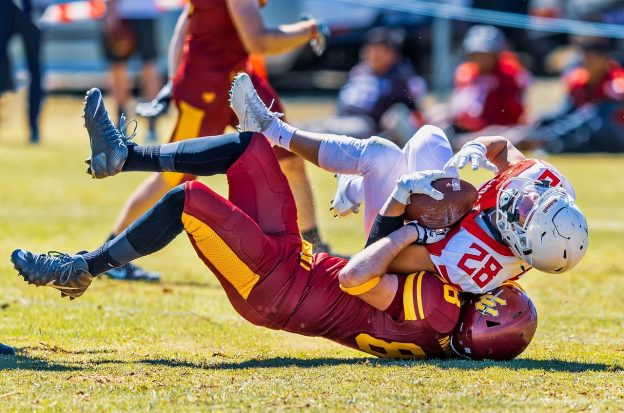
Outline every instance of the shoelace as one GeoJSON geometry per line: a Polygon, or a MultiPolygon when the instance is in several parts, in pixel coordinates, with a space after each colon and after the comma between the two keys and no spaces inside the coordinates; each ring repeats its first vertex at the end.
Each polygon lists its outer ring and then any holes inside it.
{"type": "Polygon", "coordinates": [[[64,285],[69,281],[70,276],[76,273],[87,273],[87,271],[82,268],[75,268],[76,264],[71,255],[57,251],[50,251],[46,254],[41,254],[36,257],[34,263],[35,271],[41,273],[56,275],[58,274],[60,283],[64,285]]]}
{"type": "Polygon", "coordinates": [[[273,117],[281,118],[285,115],[283,113],[275,112],[271,112],[271,108],[275,101],[274,99],[268,109],[261,100],[257,94],[253,94],[252,96],[246,95],[247,102],[246,102],[253,119],[259,128],[263,127],[261,121],[265,121],[273,117]]]}
{"type": "Polygon", "coordinates": [[[136,119],[132,119],[128,122],[125,114],[122,114],[120,118],[119,127],[119,131],[125,143],[133,139],[137,135],[138,123],[136,119]],[[128,130],[131,124],[135,125],[133,131],[128,137],[128,130]]]}
{"type": "Polygon", "coordinates": [[[103,132],[104,130],[104,135],[107,141],[116,141],[120,136],[124,143],[133,139],[137,135],[138,122],[134,119],[128,122],[127,123],[125,114],[122,113],[119,124],[119,128],[116,128],[107,113],[105,113],[98,118],[98,125],[103,132]],[[128,128],[134,122],[134,128],[131,134],[128,137],[128,128]]]}

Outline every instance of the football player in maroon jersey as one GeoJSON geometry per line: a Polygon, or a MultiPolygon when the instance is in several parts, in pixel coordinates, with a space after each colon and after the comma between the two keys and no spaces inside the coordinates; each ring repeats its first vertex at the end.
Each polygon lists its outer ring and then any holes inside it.
{"type": "MultiPolygon", "coordinates": [[[[265,26],[260,12],[265,0],[191,0],[186,5],[179,19],[170,43],[168,71],[170,80],[154,101],[137,107],[137,114],[154,118],[166,110],[169,101],[172,97],[178,110],[178,117],[170,142],[174,142],[199,136],[209,136],[221,134],[228,125],[234,126],[237,120],[227,104],[229,84],[238,72],[248,72],[260,97],[277,110],[283,111],[279,97],[269,83],[267,78],[250,63],[250,53],[273,54],[286,52],[310,43],[317,53],[322,53],[328,33],[325,25],[313,19],[283,25],[274,28],[265,26]]],[[[313,198],[302,160],[283,148],[275,147],[276,154],[293,190],[298,207],[303,236],[314,244],[315,251],[328,250],[328,246],[321,241],[316,224],[313,198]]],[[[112,229],[109,240],[115,237],[173,187],[195,177],[189,174],[167,172],[152,175],[131,195],[112,229]]],[[[158,274],[146,271],[129,262],[124,267],[108,270],[107,275],[117,279],[153,281],[159,279],[158,274]]]]}
{"type": "Polygon", "coordinates": [[[261,132],[273,143],[288,149],[328,171],[353,175],[359,180],[365,203],[365,227],[370,243],[404,225],[403,215],[412,193],[423,193],[440,200],[444,196],[430,185],[433,181],[456,173],[456,169],[471,163],[473,171],[482,167],[498,174],[480,187],[474,209],[452,227],[446,238],[435,240],[440,234],[426,230],[429,245],[410,245],[391,262],[390,271],[406,274],[423,270],[437,273],[461,291],[480,294],[502,285],[505,281],[517,279],[533,267],[546,272],[559,274],[571,269],[584,257],[588,246],[588,229],[585,217],[575,202],[575,193],[569,181],[548,162],[527,158],[505,138],[500,136],[483,136],[467,143],[454,156],[445,134],[437,127],[429,125],[422,127],[402,149],[387,140],[377,137],[361,140],[352,137],[313,133],[297,129],[280,119],[281,114],[270,111],[258,97],[247,75],[242,73],[232,82],[231,105],[238,116],[242,130],[261,132]],[[432,171],[422,164],[436,165],[432,171]]]}
{"type": "Polygon", "coordinates": [[[504,285],[486,295],[470,300],[460,313],[461,304],[458,290],[438,276],[424,271],[401,277],[387,272],[388,265],[407,244],[427,242],[428,233],[416,223],[411,223],[376,241],[348,261],[325,253],[313,254],[309,243],[301,239],[297,224],[296,209],[291,191],[266,138],[258,133],[247,132],[188,140],[160,146],[141,147],[130,142],[114,127],[106,112],[99,90],[89,91],[85,107],[85,121],[91,140],[90,172],[99,178],[125,171],[171,171],[199,175],[226,174],[230,187],[228,201],[199,182],[188,182],[175,188],[121,234],[94,251],[72,255],[59,253],[35,254],[18,248],[10,257],[16,269],[30,284],[51,286],[61,291],[61,296],[80,297],[98,274],[164,247],[182,231],[186,231],[198,255],[218,278],[234,308],[247,320],[257,325],[312,336],[320,336],[380,357],[399,358],[447,357],[451,355],[451,339],[456,354],[469,358],[509,359],[522,352],[532,338],[536,325],[536,314],[528,297],[514,285],[504,285]]]}
{"type": "Polygon", "coordinates": [[[116,237],[93,251],[72,256],[60,253],[37,254],[20,249],[14,251],[11,258],[16,269],[30,284],[51,286],[61,291],[61,296],[80,297],[89,286],[94,276],[163,248],[181,232],[186,232],[198,255],[219,280],[231,303],[240,315],[256,325],[312,336],[320,336],[380,357],[403,358],[445,357],[450,355],[450,339],[460,313],[460,299],[457,290],[434,274],[422,271],[405,277],[386,273],[387,266],[406,245],[425,242],[425,232],[418,224],[406,225],[357,254],[350,261],[324,253],[313,254],[310,243],[302,240],[297,222],[297,211],[291,190],[268,141],[262,134],[246,132],[186,140],[159,146],[141,147],[124,138],[108,118],[99,90],[93,89],[88,94],[85,106],[85,122],[91,141],[90,169],[94,177],[104,177],[127,171],[173,172],[200,175],[226,174],[229,184],[229,200],[222,197],[200,182],[190,181],[171,190],[147,212],[116,237]],[[365,276],[369,281],[359,282],[365,276]]]}

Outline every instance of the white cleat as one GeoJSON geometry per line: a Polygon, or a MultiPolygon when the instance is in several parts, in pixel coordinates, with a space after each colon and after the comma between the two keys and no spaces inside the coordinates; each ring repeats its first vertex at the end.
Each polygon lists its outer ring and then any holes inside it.
{"type": "Polygon", "coordinates": [[[358,213],[359,211],[360,204],[353,201],[349,198],[347,192],[348,186],[351,180],[357,176],[354,175],[338,174],[336,175],[338,182],[337,190],[334,198],[331,203],[330,211],[334,213],[334,217],[343,217],[348,215],[351,213],[358,213]]]}
{"type": "Polygon", "coordinates": [[[239,121],[239,130],[243,131],[260,132],[265,131],[272,119],[282,117],[283,113],[272,112],[262,101],[254,88],[251,80],[248,74],[244,73],[240,73],[233,80],[229,94],[230,98],[229,102],[231,107],[237,116],[239,121]]]}

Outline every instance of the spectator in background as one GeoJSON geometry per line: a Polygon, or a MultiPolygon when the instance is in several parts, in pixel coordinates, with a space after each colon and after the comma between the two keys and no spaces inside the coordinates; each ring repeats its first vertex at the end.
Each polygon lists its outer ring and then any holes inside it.
{"type": "Polygon", "coordinates": [[[401,52],[405,33],[399,30],[379,27],[371,30],[367,33],[360,55],[361,62],[350,70],[348,81],[339,92],[337,114],[314,125],[314,131],[341,134],[363,139],[375,135],[382,134],[401,146],[408,140],[422,123],[418,108],[418,101],[426,92],[425,80],[417,75],[411,63],[403,57],[401,52]]]}
{"type": "Polygon", "coordinates": [[[450,108],[452,128],[456,134],[478,132],[489,126],[496,125],[509,126],[521,123],[523,119],[524,109],[523,97],[531,77],[514,54],[505,50],[505,38],[500,30],[492,26],[477,25],[470,28],[464,40],[463,47],[466,54],[466,61],[457,68],[455,76],[455,86],[450,101],[450,108]]]}
{"type": "Polygon", "coordinates": [[[552,152],[581,152],[598,151],[619,152],[624,151],[624,69],[610,56],[616,47],[612,39],[584,36],[574,36],[571,42],[579,49],[581,58],[580,65],[568,71],[563,77],[567,93],[565,102],[557,112],[542,119],[531,137],[546,143],[546,149],[552,152]]]}
{"type": "Polygon", "coordinates": [[[624,69],[614,60],[610,56],[610,52],[615,48],[612,39],[583,36],[576,36],[572,42],[580,49],[582,56],[582,61],[581,65],[565,74],[564,79],[566,85],[570,107],[577,109],[586,104],[597,104],[607,101],[624,101],[624,69]]]}
{"type": "MultiPolygon", "coordinates": [[[[137,51],[142,61],[140,77],[142,93],[145,100],[150,100],[154,98],[163,84],[156,63],[157,58],[156,41],[156,20],[159,14],[155,0],[107,0],[107,12],[104,18],[103,45],[106,58],[110,61],[111,89],[118,108],[119,116],[126,112],[132,87],[130,81],[127,68],[127,61],[137,51]]],[[[155,129],[155,122],[150,119],[148,140],[156,140],[155,129]]]]}
{"type": "Polygon", "coordinates": [[[37,144],[40,138],[39,129],[39,118],[43,96],[42,80],[40,56],[41,44],[41,31],[32,16],[32,5],[30,0],[0,0],[0,95],[6,91],[14,89],[11,73],[11,67],[8,52],[8,44],[13,35],[19,34],[22,39],[30,78],[30,83],[28,93],[28,116],[30,131],[30,143],[37,144]]]}

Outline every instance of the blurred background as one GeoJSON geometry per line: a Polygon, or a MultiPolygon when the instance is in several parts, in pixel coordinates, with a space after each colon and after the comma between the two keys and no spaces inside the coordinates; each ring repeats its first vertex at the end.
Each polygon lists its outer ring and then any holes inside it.
{"type": "MultiPolygon", "coordinates": [[[[262,12],[267,27],[297,21],[305,12],[328,24],[332,34],[324,54],[318,57],[308,45],[284,54],[263,57],[272,84],[282,96],[314,97],[331,108],[325,112],[339,115],[365,115],[367,127],[349,131],[352,135],[381,134],[401,143],[419,126],[426,122],[444,126],[458,147],[475,133],[491,128],[498,133],[501,125],[519,146],[553,152],[620,151],[624,149],[624,141],[619,137],[623,120],[619,103],[621,99],[621,73],[624,0],[516,0],[503,2],[487,0],[406,1],[390,0],[269,0],[262,12]],[[365,56],[366,42],[384,45],[397,55],[390,66],[404,64],[399,73],[387,73],[385,81],[403,76],[407,99],[392,93],[382,104],[372,96],[386,86],[358,78],[353,69],[360,63],[370,65],[365,56]],[[502,44],[492,45],[488,33],[477,33],[470,50],[466,49],[470,27],[491,24],[500,30],[502,44]],[[489,64],[478,61],[485,52],[494,55],[502,62],[498,69],[485,68],[489,64]],[[491,71],[509,71],[511,86],[499,78],[492,82],[491,71]],[[386,38],[366,39],[374,28],[387,28],[386,38]],[[503,116],[487,116],[493,110],[507,113],[503,116]]],[[[102,34],[107,8],[107,1],[3,0],[12,5],[36,26],[39,33],[20,37],[19,23],[12,33],[2,35],[2,61],[0,91],[18,91],[28,86],[35,53],[40,59],[40,68],[33,73],[41,77],[41,98],[29,93],[30,142],[37,143],[40,137],[37,124],[36,102],[45,95],[81,94],[90,87],[111,88],[110,65],[103,50],[102,34]]],[[[167,47],[185,0],[157,0],[155,62],[159,82],[166,78],[167,47]]],[[[142,69],[142,60],[135,52],[128,62],[130,80],[136,101],[150,100],[154,92],[139,94],[139,75],[142,69]]],[[[6,127],[7,115],[0,105],[0,130],[6,127]]],[[[156,128],[151,124],[148,139],[156,140],[156,128]]],[[[123,110],[130,113],[134,105],[129,104],[123,110]]],[[[331,122],[319,129],[336,126],[331,122]]]]}

